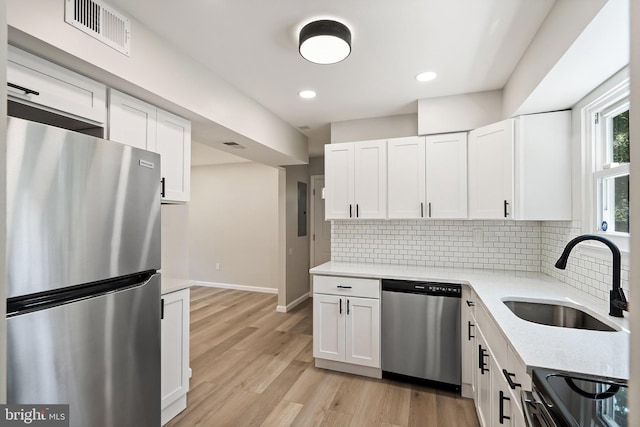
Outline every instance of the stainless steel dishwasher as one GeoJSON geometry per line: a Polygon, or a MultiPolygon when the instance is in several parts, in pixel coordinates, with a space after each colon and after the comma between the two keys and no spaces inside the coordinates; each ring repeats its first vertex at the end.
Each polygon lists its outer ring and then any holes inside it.
{"type": "Polygon", "coordinates": [[[425,382],[438,387],[459,391],[461,382],[461,356],[460,315],[461,285],[455,284],[393,280],[382,280],[382,370],[385,377],[411,381],[425,382]]]}

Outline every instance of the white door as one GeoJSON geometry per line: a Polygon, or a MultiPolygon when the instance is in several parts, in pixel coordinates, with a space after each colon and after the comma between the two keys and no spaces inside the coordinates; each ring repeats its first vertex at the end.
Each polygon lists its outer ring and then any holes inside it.
{"type": "Polygon", "coordinates": [[[312,230],[310,267],[314,267],[329,261],[331,257],[331,222],[325,219],[325,200],[322,196],[325,181],[323,176],[311,176],[312,196],[311,202],[312,206],[311,212],[312,216],[312,230]]]}
{"type": "Polygon", "coordinates": [[[189,201],[190,189],[191,126],[189,121],[162,110],[157,111],[157,135],[155,151],[161,155],[161,170],[164,181],[164,200],[171,201],[185,202],[189,201]]]}
{"type": "Polygon", "coordinates": [[[427,216],[430,218],[467,219],[467,133],[455,133],[431,136],[425,137],[426,149],[426,186],[427,216]]]}
{"type": "Polygon", "coordinates": [[[419,218],[425,217],[425,137],[409,137],[388,140],[388,219],[419,218]]]}
{"type": "Polygon", "coordinates": [[[151,151],[155,151],[156,143],[156,123],[157,111],[156,107],[112,89],[109,90],[109,114],[108,139],[117,142],[139,148],[151,151]]]}
{"type": "Polygon", "coordinates": [[[325,215],[326,220],[333,219],[342,219],[355,218],[355,209],[353,197],[354,171],[354,145],[351,143],[341,143],[339,144],[329,144],[325,145],[325,215]]]}
{"type": "Polygon", "coordinates": [[[354,155],[355,166],[353,170],[355,177],[354,183],[355,205],[355,218],[368,219],[379,219],[386,218],[387,201],[386,197],[387,193],[387,169],[386,140],[377,140],[375,141],[365,141],[354,143],[355,150],[354,155]]]}
{"type": "Polygon", "coordinates": [[[346,353],[345,362],[350,363],[377,368],[381,367],[380,360],[380,313],[379,300],[375,299],[359,298],[346,297],[346,353]]]}
{"type": "Polygon", "coordinates": [[[499,219],[512,218],[512,212],[514,168],[514,141],[513,120],[509,119],[469,132],[469,218],[474,219],[499,219]]]}
{"type": "Polygon", "coordinates": [[[313,353],[314,357],[324,359],[345,362],[345,298],[333,295],[318,294],[314,294],[313,303],[313,353]]]}

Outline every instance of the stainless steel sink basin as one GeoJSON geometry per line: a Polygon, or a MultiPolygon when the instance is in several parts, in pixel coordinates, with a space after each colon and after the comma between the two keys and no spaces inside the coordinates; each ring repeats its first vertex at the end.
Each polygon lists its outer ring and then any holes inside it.
{"type": "Polygon", "coordinates": [[[516,316],[524,320],[544,325],[571,328],[599,331],[607,331],[612,332],[616,330],[587,313],[577,308],[550,303],[546,303],[526,301],[507,300],[503,302],[516,316]]]}

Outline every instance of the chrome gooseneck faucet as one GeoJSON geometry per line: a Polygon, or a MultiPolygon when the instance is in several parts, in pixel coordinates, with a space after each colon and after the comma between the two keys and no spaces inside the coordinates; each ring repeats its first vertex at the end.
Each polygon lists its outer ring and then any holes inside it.
{"type": "Polygon", "coordinates": [[[623,310],[628,311],[628,304],[621,285],[621,256],[620,251],[616,244],[603,236],[586,234],[577,237],[568,242],[562,254],[555,265],[556,268],[564,270],[566,266],[569,255],[572,249],[580,242],[588,240],[595,240],[603,243],[611,250],[613,257],[613,272],[612,289],[610,292],[610,310],[609,315],[616,317],[623,317],[623,310]]]}

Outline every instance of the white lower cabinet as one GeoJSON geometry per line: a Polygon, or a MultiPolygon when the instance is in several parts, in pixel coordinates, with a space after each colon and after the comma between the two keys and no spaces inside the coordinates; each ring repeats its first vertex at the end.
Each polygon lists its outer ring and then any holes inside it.
{"type": "Polygon", "coordinates": [[[162,413],[161,418],[163,426],[169,421],[186,408],[186,399],[189,388],[189,298],[190,293],[188,288],[162,295],[161,345],[161,402],[162,413]]]}
{"type": "Polygon", "coordinates": [[[467,318],[467,323],[463,324],[467,330],[463,332],[463,365],[462,386],[463,396],[474,398],[476,409],[481,426],[485,427],[498,426],[524,427],[525,423],[520,401],[521,389],[530,390],[531,384],[531,379],[526,373],[525,367],[479,301],[471,290],[467,290],[466,296],[463,290],[463,320],[467,318]],[[471,331],[473,346],[464,343],[464,338],[468,338],[468,332],[471,331]],[[469,331],[469,323],[473,325],[469,331]]]}
{"type": "Polygon", "coordinates": [[[350,366],[372,368],[372,371],[352,371],[365,375],[376,376],[373,370],[380,369],[380,287],[379,280],[320,276],[314,276],[313,341],[313,354],[316,359],[316,366],[349,372],[350,366]],[[329,365],[323,362],[336,362],[329,365]]]}

